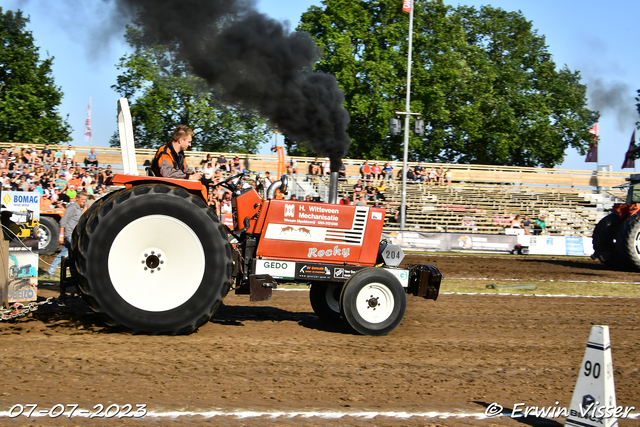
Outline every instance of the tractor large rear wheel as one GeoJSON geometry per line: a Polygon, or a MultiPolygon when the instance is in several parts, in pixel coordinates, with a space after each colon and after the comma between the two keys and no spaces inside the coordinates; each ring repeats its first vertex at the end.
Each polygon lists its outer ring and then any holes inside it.
{"type": "Polygon", "coordinates": [[[640,271],[640,214],[637,214],[626,219],[618,232],[618,236],[616,244],[621,260],[626,268],[636,271],[640,271]]]}
{"type": "Polygon", "coordinates": [[[224,230],[213,211],[200,199],[179,188],[161,184],[144,184],[120,191],[106,200],[87,218],[83,229],[78,231],[76,264],[80,279],[83,296],[93,310],[101,314],[109,324],[117,326],[131,333],[160,334],[178,334],[189,333],[208,321],[221,305],[222,299],[228,290],[231,271],[231,248],[224,230]]]}
{"type": "Polygon", "coordinates": [[[592,243],[594,251],[598,259],[604,264],[610,267],[618,267],[620,264],[619,260],[616,255],[616,238],[620,225],[620,221],[617,215],[613,213],[601,219],[594,229],[592,237],[592,243]]]}

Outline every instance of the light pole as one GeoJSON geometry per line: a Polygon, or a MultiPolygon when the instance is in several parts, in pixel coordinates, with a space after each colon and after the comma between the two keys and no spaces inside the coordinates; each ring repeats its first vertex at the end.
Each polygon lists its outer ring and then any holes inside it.
{"type": "Polygon", "coordinates": [[[413,0],[408,0],[412,3],[410,7],[409,28],[408,57],[407,74],[407,90],[406,97],[405,112],[397,112],[397,114],[405,114],[404,145],[402,177],[402,191],[400,211],[399,215],[400,221],[400,229],[404,231],[406,222],[406,186],[407,172],[408,154],[409,132],[409,117],[412,113],[410,111],[411,74],[412,54],[412,42],[413,24],[414,2],[413,0]]]}

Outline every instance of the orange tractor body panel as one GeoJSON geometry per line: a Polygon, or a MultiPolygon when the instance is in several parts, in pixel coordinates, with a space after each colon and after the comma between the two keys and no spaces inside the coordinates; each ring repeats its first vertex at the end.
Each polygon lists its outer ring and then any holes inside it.
{"type": "Polygon", "coordinates": [[[253,189],[232,200],[236,213],[234,218],[235,230],[238,231],[243,228],[247,218],[249,222],[249,226],[246,232],[251,233],[256,233],[262,226],[264,222],[264,217],[259,216],[260,212],[266,210],[264,206],[269,204],[268,201],[264,200],[256,190],[253,189]]]}
{"type": "Polygon", "coordinates": [[[160,177],[140,176],[117,174],[105,180],[105,185],[123,185],[128,188],[134,185],[149,183],[161,183],[173,185],[183,188],[192,194],[202,197],[203,200],[207,201],[207,191],[200,181],[194,181],[183,179],[177,179],[160,177]]]}
{"type": "Polygon", "coordinates": [[[640,203],[634,203],[630,204],[624,203],[626,204],[616,204],[612,207],[611,212],[617,214],[620,218],[621,221],[623,221],[630,216],[637,214],[640,210],[640,203]]]}
{"type": "Polygon", "coordinates": [[[59,221],[64,216],[65,210],[66,209],[44,209],[40,210],[40,215],[43,216],[49,216],[55,218],[59,221]]]}
{"type": "Polygon", "coordinates": [[[286,200],[271,200],[267,208],[261,215],[264,219],[257,251],[257,256],[269,258],[277,257],[300,261],[370,266],[375,265],[384,221],[384,209],[373,209],[362,207],[286,200]]]}

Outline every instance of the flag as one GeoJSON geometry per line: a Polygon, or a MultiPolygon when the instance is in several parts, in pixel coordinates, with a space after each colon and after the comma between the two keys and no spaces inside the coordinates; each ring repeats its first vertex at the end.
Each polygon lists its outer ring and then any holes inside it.
{"type": "Polygon", "coordinates": [[[403,6],[402,10],[405,12],[409,13],[411,12],[412,0],[403,0],[403,6]]]}
{"type": "Polygon", "coordinates": [[[635,130],[634,130],[627,153],[626,153],[624,162],[622,166],[622,169],[627,168],[635,168],[634,149],[635,151],[635,130]]]}
{"type": "Polygon", "coordinates": [[[85,138],[85,141],[92,141],[91,124],[91,98],[90,98],[88,107],[87,112],[87,116],[85,126],[85,130],[84,134],[85,138]]]}
{"type": "Polygon", "coordinates": [[[598,125],[597,123],[588,131],[594,135],[593,140],[590,144],[589,150],[586,157],[585,162],[598,162],[597,138],[598,136],[598,125]]]}

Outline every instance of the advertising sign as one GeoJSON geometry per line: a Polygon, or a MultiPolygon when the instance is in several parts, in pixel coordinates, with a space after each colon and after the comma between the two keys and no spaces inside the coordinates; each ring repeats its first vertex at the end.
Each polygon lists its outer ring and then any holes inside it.
{"type": "Polygon", "coordinates": [[[570,255],[581,256],[585,255],[583,241],[583,237],[565,237],[566,255],[570,255]]]}
{"type": "Polygon", "coordinates": [[[1,205],[3,230],[9,238],[8,281],[8,302],[24,302],[37,300],[38,252],[38,233],[40,192],[2,192],[0,197],[1,205]]]}
{"type": "Polygon", "coordinates": [[[449,233],[451,250],[469,250],[476,251],[499,252],[511,252],[517,244],[517,236],[509,235],[470,234],[449,233]]]}
{"type": "Polygon", "coordinates": [[[305,279],[322,279],[331,280],[332,276],[332,272],[329,266],[324,265],[310,264],[298,263],[296,269],[296,278],[305,279]]]}
{"type": "Polygon", "coordinates": [[[382,238],[390,241],[394,244],[400,245],[403,248],[410,248],[430,250],[440,250],[445,251],[450,250],[449,241],[447,234],[443,233],[413,232],[415,231],[383,231],[382,238]]]}
{"type": "Polygon", "coordinates": [[[269,260],[256,260],[256,265],[255,274],[269,274],[272,278],[287,279],[293,279],[295,276],[295,271],[296,263],[291,261],[269,260]]]}

